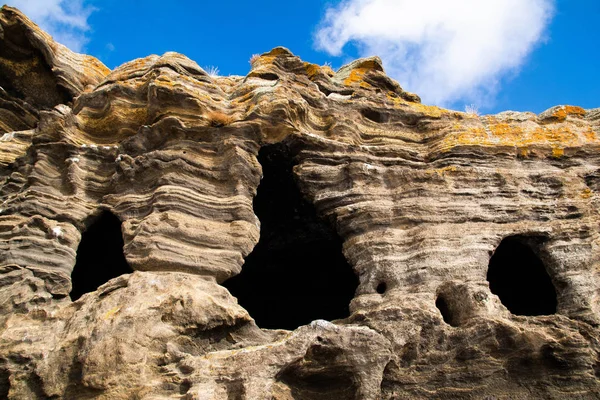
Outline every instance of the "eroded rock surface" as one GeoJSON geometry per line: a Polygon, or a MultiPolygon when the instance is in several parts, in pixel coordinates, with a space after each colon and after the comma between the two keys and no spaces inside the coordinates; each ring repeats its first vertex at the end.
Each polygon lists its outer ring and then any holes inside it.
{"type": "MultiPolygon", "coordinates": [[[[0,112],[2,181],[0,191],[0,398],[19,399],[401,399],[591,399],[600,397],[600,281],[599,270],[600,111],[562,105],[539,114],[511,112],[481,117],[425,105],[386,75],[378,58],[360,59],[336,71],[304,62],[284,48],[276,48],[255,59],[247,77],[213,77],[185,56],[173,53],[136,60],[109,71],[96,59],[68,52],[13,8],[4,7],[0,14],[0,112]],[[221,283],[240,273],[245,260],[264,235],[252,205],[264,172],[257,158],[260,149],[272,144],[285,148],[300,192],[343,243],[343,253],[359,282],[347,316],[330,322],[319,319],[292,330],[262,329],[221,283]],[[71,302],[72,276],[82,235],[107,211],[122,221],[123,254],[132,270],[71,302]],[[490,289],[489,261],[500,244],[525,247],[522,253],[542,264],[540,279],[528,274],[533,299],[539,282],[551,282],[556,298],[550,307],[517,307],[499,298],[528,271],[529,263],[498,270],[513,274],[491,284],[505,286],[494,294],[490,289]]],[[[283,236],[278,246],[294,246],[288,235],[283,236]]]]}

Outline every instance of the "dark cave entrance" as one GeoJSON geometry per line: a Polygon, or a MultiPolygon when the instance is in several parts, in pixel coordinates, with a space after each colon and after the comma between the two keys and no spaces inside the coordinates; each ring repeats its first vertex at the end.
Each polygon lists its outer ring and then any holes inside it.
{"type": "Polygon", "coordinates": [[[532,316],[539,315],[550,315],[556,313],[557,301],[557,294],[551,279],[542,261],[533,250],[531,246],[536,246],[540,239],[516,236],[504,238],[490,259],[487,277],[492,293],[496,294],[511,313],[518,315],[532,316]]]}
{"type": "Polygon", "coordinates": [[[100,286],[111,279],[124,274],[133,272],[126,261],[123,251],[124,242],[122,236],[120,220],[112,213],[105,211],[89,226],[83,234],[77,252],[76,263],[71,276],[72,280],[72,290],[70,295],[73,302],[86,293],[94,291],[100,286]]]}
{"type": "Polygon", "coordinates": [[[263,177],[254,200],[254,211],[261,222],[260,240],[253,251],[247,258],[240,274],[222,283],[238,300],[240,305],[247,310],[261,328],[291,330],[317,319],[333,320],[349,317],[349,304],[358,285],[358,280],[342,253],[342,241],[328,222],[319,218],[313,206],[304,199],[294,180],[293,171],[293,158],[288,147],[282,143],[262,147],[257,157],[263,168],[263,177]]]}

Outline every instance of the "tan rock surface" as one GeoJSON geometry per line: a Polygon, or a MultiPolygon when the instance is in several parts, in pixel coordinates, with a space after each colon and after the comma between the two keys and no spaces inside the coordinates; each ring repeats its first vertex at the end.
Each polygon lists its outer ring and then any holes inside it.
{"type": "Polygon", "coordinates": [[[600,397],[600,283],[598,193],[600,186],[600,111],[570,106],[555,107],[541,114],[507,112],[491,116],[477,116],[421,104],[419,98],[385,75],[379,58],[360,59],[336,71],[304,62],[280,46],[256,58],[247,77],[212,77],[185,56],[174,53],[134,60],[110,72],[95,59],[69,52],[15,10],[4,6],[0,15],[0,100],[2,184],[0,194],[0,397],[87,399],[477,399],[591,399],[600,397]],[[262,233],[252,205],[264,170],[257,158],[260,148],[282,142],[294,157],[294,178],[305,197],[342,238],[344,255],[360,281],[346,318],[330,322],[318,320],[291,331],[261,329],[221,283],[238,274],[262,233]],[[504,238],[516,235],[532,246],[543,263],[556,292],[556,312],[549,315],[513,315],[490,289],[487,277],[490,258],[504,238]],[[105,209],[121,219],[125,258],[134,272],[113,279],[73,302],[68,297],[81,236],[105,209]],[[27,80],[18,74],[28,68],[27,80]]]}

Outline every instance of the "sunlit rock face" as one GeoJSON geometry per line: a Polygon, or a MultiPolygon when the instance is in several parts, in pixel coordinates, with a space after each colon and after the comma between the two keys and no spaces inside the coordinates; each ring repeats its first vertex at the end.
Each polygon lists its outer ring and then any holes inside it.
{"type": "Polygon", "coordinates": [[[600,397],[599,269],[600,111],[560,105],[539,115],[513,112],[479,116],[424,105],[385,74],[378,58],[359,59],[336,72],[301,60],[282,47],[255,58],[247,77],[212,77],[193,61],[175,52],[136,60],[110,71],[92,57],[75,54],[55,42],[16,10],[5,6],[0,13],[0,174],[0,398],[17,399],[494,399],[592,399],[600,397]]]}

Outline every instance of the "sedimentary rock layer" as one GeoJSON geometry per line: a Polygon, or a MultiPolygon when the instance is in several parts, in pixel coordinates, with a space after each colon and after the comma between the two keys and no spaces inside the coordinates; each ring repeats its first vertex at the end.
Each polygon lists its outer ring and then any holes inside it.
{"type": "Polygon", "coordinates": [[[13,399],[42,398],[330,399],[596,398],[600,397],[599,220],[600,109],[586,110],[573,106],[558,106],[541,114],[508,112],[483,117],[426,105],[385,74],[378,57],[354,61],[337,71],[303,61],[281,46],[254,59],[247,77],[213,77],[184,55],[172,53],[135,60],[110,71],[92,57],[74,54],[55,42],[15,9],[4,7],[0,15],[0,111],[2,183],[0,194],[0,396],[13,399]],[[238,274],[260,236],[260,223],[251,206],[263,173],[257,155],[261,147],[277,143],[287,147],[294,163],[294,177],[303,195],[343,239],[343,253],[360,281],[347,318],[330,322],[319,320],[291,331],[261,329],[220,283],[238,274]],[[556,291],[556,312],[550,315],[513,315],[491,291],[486,276],[491,255],[505,237],[520,237],[541,259],[556,291]],[[117,277],[73,303],[68,296],[80,237],[103,211],[110,211],[122,221],[124,255],[134,273],[117,277]]]}

